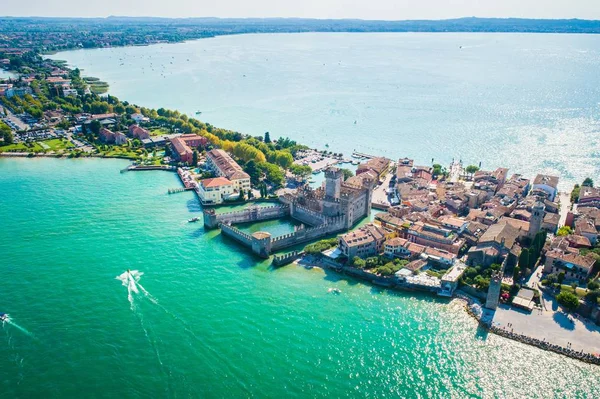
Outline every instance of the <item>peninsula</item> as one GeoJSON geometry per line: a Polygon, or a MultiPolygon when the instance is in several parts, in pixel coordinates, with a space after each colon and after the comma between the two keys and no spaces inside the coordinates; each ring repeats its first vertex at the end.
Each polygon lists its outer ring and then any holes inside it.
{"type": "MultiPolygon", "coordinates": [[[[457,159],[449,165],[417,165],[411,158],[388,159],[377,154],[344,154],[309,148],[287,137],[271,138],[269,133],[255,137],[213,126],[174,110],[145,108],[96,91],[92,80],[83,78],[80,71],[41,57],[38,51],[47,50],[35,45],[35,50],[17,46],[0,48],[0,63],[17,75],[0,82],[0,151],[4,156],[115,157],[131,159],[135,163],[128,170],[163,169],[177,171],[185,189],[194,191],[203,207],[205,228],[217,229],[258,257],[272,257],[275,267],[292,262],[303,265],[327,267],[390,288],[425,291],[445,297],[459,296],[469,301],[469,309],[490,331],[598,364],[597,325],[600,320],[598,279],[600,251],[597,241],[600,224],[600,192],[589,177],[568,194],[558,192],[558,176],[510,174],[506,168],[482,170],[480,165],[467,165],[457,159]],[[237,225],[278,218],[291,218],[298,224],[294,232],[274,237],[268,230],[247,234],[237,225]],[[554,333],[556,317],[578,327],[569,332],[554,333]],[[238,212],[219,212],[220,204],[254,204],[238,212]],[[313,175],[325,176],[321,187],[309,183],[313,175]],[[379,210],[372,223],[360,224],[373,215],[374,208],[379,210]],[[530,326],[544,326],[543,332],[530,326]]],[[[70,38],[64,48],[73,48],[70,38]]]]}

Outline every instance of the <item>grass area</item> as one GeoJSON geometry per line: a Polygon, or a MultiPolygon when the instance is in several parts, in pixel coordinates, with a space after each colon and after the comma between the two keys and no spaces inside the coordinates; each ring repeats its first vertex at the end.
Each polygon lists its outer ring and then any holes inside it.
{"type": "MultiPolygon", "coordinates": [[[[583,288],[577,287],[575,294],[580,298],[583,298],[586,294],[588,292],[587,290],[583,288]]],[[[573,293],[573,288],[569,285],[562,284],[561,287],[561,292],[566,291],[572,293],[573,293]]]]}
{"type": "Polygon", "coordinates": [[[150,135],[152,136],[167,135],[172,133],[168,130],[164,128],[157,128],[159,129],[154,129],[150,131],[150,135]]]}
{"type": "Polygon", "coordinates": [[[43,147],[36,143],[27,144],[23,143],[16,143],[4,146],[0,146],[0,152],[43,152],[43,147]]]}
{"type": "Polygon", "coordinates": [[[49,148],[49,150],[54,151],[59,151],[69,149],[75,147],[72,143],[67,140],[55,139],[49,139],[51,140],[46,140],[39,142],[46,144],[49,148]]]}
{"type": "Polygon", "coordinates": [[[117,146],[112,146],[109,150],[100,152],[104,157],[116,157],[125,158],[136,159],[143,155],[142,153],[125,146],[121,147],[117,146]]]}

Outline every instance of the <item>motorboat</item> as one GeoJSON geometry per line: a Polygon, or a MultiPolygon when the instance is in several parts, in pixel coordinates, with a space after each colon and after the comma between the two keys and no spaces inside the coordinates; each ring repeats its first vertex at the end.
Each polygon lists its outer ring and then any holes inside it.
{"type": "Polygon", "coordinates": [[[336,288],[329,288],[328,291],[330,293],[337,294],[337,295],[341,294],[342,291],[340,289],[336,288]]]}
{"type": "Polygon", "coordinates": [[[190,219],[189,218],[188,223],[198,222],[200,220],[199,217],[194,217],[190,219]]]}
{"type": "Polygon", "coordinates": [[[6,321],[8,318],[8,314],[4,313],[0,313],[0,321],[6,321]]]}

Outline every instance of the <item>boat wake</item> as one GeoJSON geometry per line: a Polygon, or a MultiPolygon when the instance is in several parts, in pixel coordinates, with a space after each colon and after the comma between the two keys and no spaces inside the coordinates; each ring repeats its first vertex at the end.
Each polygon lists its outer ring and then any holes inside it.
{"type": "Polygon", "coordinates": [[[5,324],[16,328],[28,336],[35,338],[35,336],[25,328],[19,325],[12,320],[8,314],[7,314],[5,319],[2,321],[3,327],[5,324]]]}
{"type": "Polygon", "coordinates": [[[129,270],[116,277],[117,280],[121,281],[123,286],[127,287],[128,298],[130,305],[132,311],[138,320],[146,338],[154,353],[159,364],[161,371],[169,377],[170,373],[163,362],[158,348],[156,340],[150,330],[146,326],[142,312],[136,307],[135,298],[135,294],[140,294],[140,290],[153,304],[158,304],[158,301],[138,282],[143,274],[137,270],[129,270]]]}

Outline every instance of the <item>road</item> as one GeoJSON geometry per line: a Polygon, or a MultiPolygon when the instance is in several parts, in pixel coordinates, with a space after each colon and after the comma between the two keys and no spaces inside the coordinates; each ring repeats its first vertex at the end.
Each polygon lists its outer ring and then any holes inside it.
{"type": "Polygon", "coordinates": [[[385,176],[382,184],[376,187],[373,192],[372,203],[377,204],[390,205],[389,197],[385,190],[389,190],[389,184],[394,173],[395,167],[393,164],[390,168],[392,172],[388,172],[385,176]]]}
{"type": "MultiPolygon", "coordinates": [[[[559,223],[559,227],[564,226],[566,221],[567,215],[570,210],[571,206],[570,194],[565,192],[560,192],[558,197],[560,205],[560,209],[559,212],[560,216],[559,223]]],[[[576,207],[576,204],[573,204],[574,207],[576,207]]]]}

